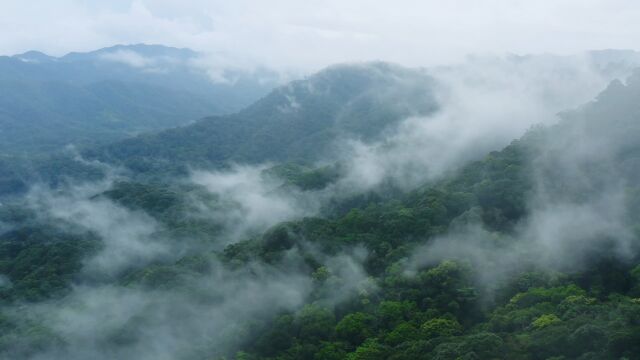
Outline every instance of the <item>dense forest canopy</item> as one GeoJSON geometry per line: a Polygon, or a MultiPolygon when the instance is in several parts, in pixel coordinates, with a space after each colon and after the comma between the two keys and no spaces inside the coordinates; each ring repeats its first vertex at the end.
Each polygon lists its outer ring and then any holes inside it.
{"type": "Polygon", "coordinates": [[[497,1],[371,0],[274,1],[168,0],[0,0],[0,360],[640,360],[640,2],[629,0],[497,1]]]}
{"type": "MultiPolygon", "coordinates": [[[[8,359],[295,359],[639,359],[640,349],[640,190],[638,183],[640,156],[640,74],[609,81],[627,72],[636,53],[617,56],[605,52],[591,54],[595,62],[581,69],[571,58],[517,57],[492,62],[484,58],[455,68],[411,69],[381,62],[337,65],[278,88],[239,112],[206,118],[189,125],[79,150],[75,153],[2,155],[0,162],[3,201],[0,205],[0,355],[8,359]],[[541,74],[562,77],[562,86],[541,81],[541,74]],[[514,104],[494,105],[508,95],[514,104]]],[[[33,61],[49,61],[44,54],[28,53],[20,56],[33,61]]],[[[96,54],[68,54],[69,61],[96,54]]]]}
{"type": "Polygon", "coordinates": [[[640,359],[640,330],[640,72],[633,72],[640,59],[636,51],[597,51],[578,56],[539,55],[471,58],[460,64],[417,69],[384,62],[338,64],[278,87],[278,76],[267,69],[211,74],[196,66],[200,55],[192,50],[134,44],[54,57],[33,51],[0,60],[0,111],[0,165],[0,359],[399,359],[640,359]]]}

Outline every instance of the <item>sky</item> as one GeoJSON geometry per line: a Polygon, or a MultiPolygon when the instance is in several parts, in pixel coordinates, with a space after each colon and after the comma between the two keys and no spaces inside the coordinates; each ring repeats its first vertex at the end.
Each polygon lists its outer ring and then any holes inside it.
{"type": "Polygon", "coordinates": [[[428,66],[462,60],[466,54],[542,53],[569,54],[592,49],[615,48],[636,48],[640,33],[640,2],[633,0],[547,0],[536,1],[506,0],[456,0],[446,1],[424,0],[396,0],[392,1],[368,0],[273,0],[269,1],[247,0],[106,0],[0,0],[0,55],[10,55],[30,50],[39,50],[52,55],[61,55],[73,51],[87,51],[116,44],[152,43],[189,48],[226,57],[236,62],[250,62],[273,67],[315,69],[334,63],[349,61],[384,60],[411,66],[428,66]]]}

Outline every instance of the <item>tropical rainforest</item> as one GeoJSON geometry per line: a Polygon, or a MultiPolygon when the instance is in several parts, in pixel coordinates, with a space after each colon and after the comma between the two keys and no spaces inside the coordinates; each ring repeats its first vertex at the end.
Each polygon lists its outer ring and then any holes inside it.
{"type": "Polygon", "coordinates": [[[143,66],[163,66],[154,56],[196,56],[188,50],[137,45],[68,55],[57,60],[35,52],[0,59],[0,65],[18,69],[0,76],[0,114],[0,357],[8,359],[314,359],[318,360],[485,359],[640,359],[640,73],[634,72],[636,53],[594,52],[578,58],[531,56],[476,60],[450,67],[415,69],[382,62],[339,64],[267,91],[255,77],[273,73],[241,74],[238,82],[213,86],[181,65],[159,75],[115,61],[147,59],[143,66]],[[45,123],[53,128],[35,133],[45,123]]]}

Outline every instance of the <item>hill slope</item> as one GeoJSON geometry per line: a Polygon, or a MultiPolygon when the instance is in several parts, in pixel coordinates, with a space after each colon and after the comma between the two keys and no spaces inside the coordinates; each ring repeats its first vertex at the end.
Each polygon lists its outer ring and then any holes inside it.
{"type": "Polygon", "coordinates": [[[231,162],[256,163],[267,161],[313,161],[339,155],[339,149],[331,149],[337,139],[348,138],[369,140],[378,138],[387,129],[406,117],[424,115],[434,112],[437,108],[434,92],[435,82],[423,72],[383,63],[340,65],[329,68],[304,80],[296,81],[275,90],[259,101],[236,114],[206,118],[192,125],[155,134],[140,136],[84,153],[87,157],[124,165],[139,171],[166,171],[165,166],[178,166],[183,169],[188,165],[209,166],[221,166],[231,162]]]}
{"type": "Polygon", "coordinates": [[[0,151],[4,153],[31,153],[58,150],[68,144],[83,145],[105,144],[143,132],[159,130],[185,124],[205,116],[236,111],[254,101],[276,85],[275,75],[266,71],[248,72],[229,70],[229,82],[214,82],[207,73],[206,67],[197,65],[201,55],[190,50],[147,45],[132,45],[111,47],[88,53],[73,53],[57,58],[36,52],[29,52],[11,57],[0,57],[0,151]]]}
{"type": "MultiPolygon", "coordinates": [[[[541,360],[552,358],[603,359],[638,358],[640,339],[640,241],[638,235],[640,196],[636,168],[629,166],[638,163],[640,80],[635,76],[626,83],[614,82],[594,101],[566,114],[558,125],[534,129],[505,148],[469,164],[436,184],[430,184],[385,201],[370,201],[342,213],[296,219],[220,249],[219,215],[238,210],[199,186],[121,183],[86,198],[74,192],[69,200],[47,196],[25,207],[0,207],[0,218],[10,230],[0,234],[0,267],[12,286],[0,288],[0,298],[4,303],[0,352],[14,358],[113,358],[145,358],[161,354],[175,358],[293,359],[508,359],[541,360]],[[115,262],[129,258],[121,272],[98,277],[86,268],[106,258],[115,262]],[[171,252],[145,258],[167,243],[171,252]],[[44,217],[33,216],[43,204],[51,207],[44,217]],[[42,300],[56,298],[52,307],[42,300]],[[222,205],[222,213],[209,210],[222,205]]],[[[274,212],[277,201],[270,201],[267,209],[274,212]]]]}

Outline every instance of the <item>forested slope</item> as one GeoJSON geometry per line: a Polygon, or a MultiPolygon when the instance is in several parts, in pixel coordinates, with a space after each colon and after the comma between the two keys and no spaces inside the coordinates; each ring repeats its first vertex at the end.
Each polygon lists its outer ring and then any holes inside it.
{"type": "MultiPolygon", "coordinates": [[[[290,164],[255,169],[195,174],[192,181],[156,182],[122,179],[113,183],[57,190],[35,189],[23,201],[0,206],[0,269],[3,275],[0,347],[6,358],[61,358],[318,359],[637,359],[640,353],[640,261],[638,245],[640,194],[638,177],[640,126],[640,82],[637,74],[624,82],[614,82],[592,102],[563,114],[558,125],[533,128],[499,152],[495,151],[408,192],[385,186],[339,194],[344,169],[339,163],[316,168],[290,164]],[[263,229],[279,213],[286,213],[287,203],[299,215],[263,229]]],[[[212,146],[226,158],[250,162],[289,160],[290,145],[270,143],[266,127],[245,144],[240,126],[236,140],[212,146]],[[243,147],[254,142],[267,146],[264,154],[243,147]]],[[[151,137],[148,145],[125,156],[155,157],[171,165],[170,151],[150,150],[157,138],[151,137]]],[[[175,147],[210,162],[217,160],[182,145],[175,147]]],[[[331,133],[338,122],[315,130],[311,134],[331,133]]],[[[276,91],[272,97],[282,100],[287,97],[276,91]]]]}
{"type": "Polygon", "coordinates": [[[242,163],[260,163],[266,161],[294,161],[311,162],[326,158],[337,158],[340,149],[332,148],[340,138],[374,139],[406,117],[432,114],[438,107],[434,93],[435,81],[424,72],[385,63],[366,63],[350,65],[337,65],[324,70],[306,79],[293,82],[277,89],[254,104],[235,114],[204,119],[192,125],[155,134],[140,136],[85,153],[87,157],[123,165],[141,172],[166,171],[165,166],[170,170],[177,164],[181,166],[219,167],[233,162],[242,163]]]}
{"type": "MultiPolygon", "coordinates": [[[[187,174],[190,169],[227,167],[232,163],[295,162],[310,164],[319,160],[335,161],[343,156],[340,144],[351,139],[370,140],[379,139],[406,117],[432,114],[439,108],[435,98],[435,81],[423,71],[382,63],[367,63],[334,66],[303,80],[299,80],[278,88],[242,111],[229,115],[204,118],[192,124],[155,133],[148,133],[102,146],[91,146],[76,152],[34,156],[4,155],[0,161],[0,196],[19,193],[35,183],[46,183],[55,185],[70,179],[80,180],[93,179],[104,173],[104,168],[91,162],[96,160],[114,167],[119,167],[139,178],[160,178],[187,174]],[[88,161],[78,161],[79,156],[88,161]]],[[[160,104],[144,114],[140,121],[171,106],[182,98],[174,96],[172,102],[165,102],[164,97],[156,97],[149,100],[160,104]]],[[[94,124],[86,124],[93,132],[108,131],[94,124]]],[[[135,100],[118,91],[118,96],[127,101],[135,100]]],[[[154,120],[161,120],[162,116],[155,116],[154,120]]]]}
{"type": "MultiPolygon", "coordinates": [[[[260,281],[265,273],[283,271],[309,280],[300,306],[255,314],[247,304],[250,316],[215,329],[225,334],[190,340],[194,348],[170,348],[178,358],[299,359],[636,359],[640,350],[640,275],[636,211],[640,203],[636,182],[637,138],[637,79],[631,78],[626,85],[614,83],[593,102],[566,114],[558,126],[533,129],[504,149],[469,164],[444,179],[389,200],[365,202],[347,212],[286,222],[245,240],[203,252],[223,231],[213,218],[192,218],[190,207],[200,203],[215,208],[222,200],[198,186],[122,183],[88,201],[101,204],[106,199],[163,224],[155,235],[168,241],[191,242],[181,254],[132,265],[115,274],[115,287],[169,296],[196,295],[197,316],[207,318],[206,308],[240,300],[234,290],[215,291],[200,283],[223,272],[260,281]],[[622,204],[614,200],[618,190],[626,195],[622,204]],[[363,273],[352,263],[361,261],[363,273]]],[[[55,235],[17,208],[4,208],[2,220],[16,227],[2,236],[2,271],[14,285],[2,291],[5,304],[62,296],[74,287],[103,281],[80,271],[83,257],[100,251],[100,242],[92,232],[55,235]]],[[[66,338],[40,323],[5,313],[2,338],[5,354],[75,356],[75,337],[66,338]]],[[[138,345],[146,343],[156,315],[149,308],[128,321],[115,333],[96,336],[94,345],[112,355],[135,353],[138,345]]],[[[299,189],[295,167],[275,172],[293,181],[287,185],[299,189]]],[[[269,302],[269,290],[251,295],[269,302]]],[[[329,177],[313,188],[328,186],[336,179],[329,177]]]]}

